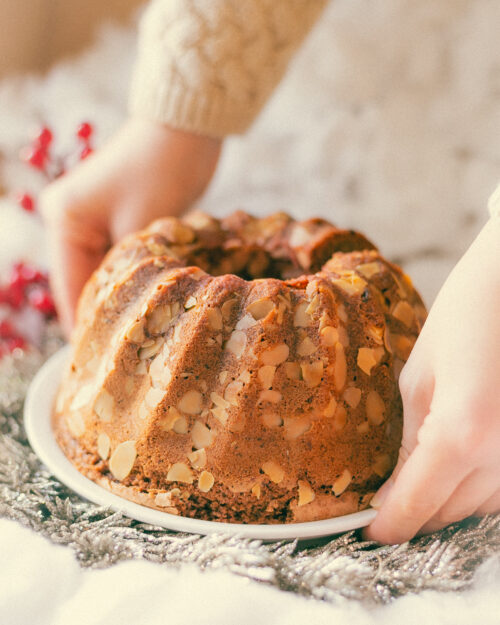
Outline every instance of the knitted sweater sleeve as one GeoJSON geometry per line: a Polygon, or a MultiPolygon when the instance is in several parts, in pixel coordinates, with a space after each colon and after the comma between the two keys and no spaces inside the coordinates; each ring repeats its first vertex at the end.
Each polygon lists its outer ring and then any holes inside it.
{"type": "Polygon", "coordinates": [[[130,98],[130,109],[132,113],[168,124],[174,127],[205,135],[218,136],[244,132],[252,122],[283,75],[290,59],[326,5],[327,0],[153,0],[143,17],[140,28],[138,56],[133,74],[130,98]]]}

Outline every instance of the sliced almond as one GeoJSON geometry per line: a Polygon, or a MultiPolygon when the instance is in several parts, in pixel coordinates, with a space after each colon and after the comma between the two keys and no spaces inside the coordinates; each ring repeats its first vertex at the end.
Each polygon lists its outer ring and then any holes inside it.
{"type": "Polygon", "coordinates": [[[307,309],[309,305],[309,301],[301,301],[297,306],[295,310],[294,317],[294,327],[301,327],[305,328],[310,326],[312,324],[312,320],[310,316],[307,312],[307,309]]]}
{"type": "Polygon", "coordinates": [[[144,328],[145,319],[140,319],[133,322],[127,329],[125,333],[125,338],[129,341],[138,344],[142,343],[145,339],[144,328]]]}
{"type": "Polygon", "coordinates": [[[323,415],[327,418],[329,418],[333,417],[336,411],[337,407],[337,402],[335,398],[331,397],[327,405],[323,411],[323,415]]]}
{"type": "Polygon", "coordinates": [[[360,369],[367,375],[371,375],[371,371],[378,363],[383,353],[379,348],[371,348],[363,347],[359,348],[357,358],[357,364],[360,369]]]}
{"type": "Polygon", "coordinates": [[[264,388],[268,389],[272,387],[275,373],[276,369],[276,366],[269,365],[265,365],[260,367],[258,372],[258,376],[259,380],[264,388]]]}
{"type": "Polygon", "coordinates": [[[238,379],[242,381],[245,384],[249,384],[251,379],[251,375],[249,371],[245,369],[239,374],[238,379]]]}
{"type": "Polygon", "coordinates": [[[233,405],[237,405],[239,393],[240,393],[244,386],[242,382],[238,380],[234,380],[228,384],[225,390],[224,395],[224,399],[233,405]]]}
{"type": "Polygon", "coordinates": [[[192,429],[191,433],[193,445],[196,449],[207,448],[212,444],[214,434],[206,425],[199,421],[196,421],[192,429]]]}
{"type": "Polygon", "coordinates": [[[174,425],[179,419],[183,418],[179,411],[175,407],[171,406],[167,411],[165,417],[159,423],[160,428],[164,431],[169,431],[173,429],[174,425]]]}
{"type": "Polygon", "coordinates": [[[172,481],[185,483],[189,484],[193,483],[194,479],[193,473],[188,466],[184,463],[179,462],[173,464],[170,468],[167,474],[166,479],[168,481],[172,481]]]}
{"type": "Polygon", "coordinates": [[[228,322],[232,314],[232,312],[234,308],[238,303],[238,299],[234,298],[230,298],[232,299],[227,300],[222,304],[221,309],[222,316],[224,321],[228,322]]]}
{"type": "Polygon", "coordinates": [[[324,365],[323,365],[323,361],[319,360],[311,363],[302,363],[301,366],[302,377],[303,379],[309,387],[314,387],[320,384],[323,374],[324,365]]]}
{"type": "Polygon", "coordinates": [[[82,437],[85,432],[85,423],[82,416],[79,412],[72,412],[66,416],[66,422],[71,434],[76,438],[82,437]]]}
{"type": "Polygon", "coordinates": [[[269,477],[271,481],[275,483],[279,483],[283,480],[285,473],[283,469],[281,468],[279,464],[274,461],[268,461],[263,463],[262,467],[262,471],[269,477]]]}
{"type": "Polygon", "coordinates": [[[348,315],[346,310],[344,304],[339,304],[337,307],[337,314],[340,320],[345,324],[348,322],[348,315]]]}
{"type": "Polygon", "coordinates": [[[213,487],[214,483],[214,476],[209,471],[203,470],[199,477],[198,484],[199,490],[203,492],[207,492],[213,487]]]}
{"type": "Polygon", "coordinates": [[[147,325],[148,331],[152,334],[162,334],[166,332],[172,321],[172,310],[170,304],[162,304],[157,306],[148,314],[147,321],[147,325]]]}
{"type": "Polygon", "coordinates": [[[193,296],[189,296],[184,304],[184,308],[187,310],[189,310],[195,307],[197,303],[197,301],[195,297],[193,296]]]}
{"type": "Polygon", "coordinates": [[[273,300],[262,298],[257,300],[256,300],[247,306],[247,310],[252,316],[257,321],[265,318],[275,307],[273,300]]]}
{"type": "Polygon", "coordinates": [[[301,380],[301,369],[299,363],[295,362],[285,362],[284,364],[286,377],[293,380],[301,380]]]}
{"type": "Polygon", "coordinates": [[[382,270],[380,263],[376,261],[372,262],[366,263],[356,266],[356,270],[362,274],[365,278],[370,279],[382,270]]]}
{"type": "Polygon", "coordinates": [[[308,416],[303,415],[296,417],[284,417],[284,436],[286,440],[295,440],[301,436],[311,428],[311,422],[308,416]]]}
{"type": "Polygon", "coordinates": [[[300,507],[307,504],[311,502],[315,499],[315,494],[308,482],[299,479],[298,484],[298,501],[297,505],[300,507]]]}
{"type": "Polygon", "coordinates": [[[179,495],[181,490],[177,489],[173,489],[169,492],[159,493],[155,496],[154,502],[156,506],[166,508],[175,506],[173,499],[175,496],[173,491],[179,491],[179,495]]]}
{"type": "Polygon", "coordinates": [[[326,326],[321,329],[320,333],[322,344],[328,347],[332,347],[339,341],[339,336],[338,329],[332,326],[326,326]]]}
{"type": "Polygon", "coordinates": [[[401,300],[394,307],[392,311],[392,316],[396,319],[402,323],[404,323],[406,327],[411,328],[415,319],[415,312],[408,302],[401,300]]]}
{"type": "Polygon", "coordinates": [[[261,360],[264,365],[278,365],[285,361],[288,357],[289,353],[289,348],[286,344],[282,343],[265,350],[261,355],[261,360]]]}
{"type": "Polygon", "coordinates": [[[192,389],[184,394],[178,403],[177,408],[182,412],[186,414],[193,415],[201,413],[203,399],[201,393],[194,389],[192,389]]]}
{"type": "Polygon", "coordinates": [[[297,247],[302,247],[309,243],[313,237],[313,234],[309,232],[306,228],[299,224],[296,224],[293,228],[289,238],[289,245],[294,248],[297,247]]]}
{"type": "Polygon", "coordinates": [[[246,335],[243,331],[239,330],[234,330],[231,335],[225,346],[226,350],[234,354],[236,358],[240,358],[244,352],[247,343],[247,339],[246,335]]]}
{"type": "Polygon", "coordinates": [[[364,421],[357,426],[356,429],[359,434],[365,434],[369,432],[370,426],[369,422],[367,420],[365,421],[364,421]]]}
{"type": "Polygon", "coordinates": [[[194,469],[199,470],[203,469],[206,466],[207,458],[206,452],[204,448],[201,448],[186,455],[187,456],[192,465],[194,469]]]}
{"type": "Polygon", "coordinates": [[[223,397],[218,394],[214,392],[213,391],[210,395],[211,400],[215,405],[224,409],[230,407],[230,403],[223,398],[223,397]]]}
{"type": "Polygon", "coordinates": [[[345,427],[347,420],[347,413],[345,408],[342,404],[338,404],[336,408],[335,413],[333,417],[333,421],[335,429],[339,431],[345,427]]]}
{"type": "Polygon", "coordinates": [[[102,421],[107,422],[111,421],[113,415],[114,409],[114,398],[106,389],[102,388],[97,395],[93,406],[93,410],[102,421]]]}
{"type": "Polygon", "coordinates": [[[166,391],[164,390],[152,387],[147,392],[144,398],[146,405],[151,409],[155,409],[158,404],[162,401],[166,394],[166,391]]]}
{"type": "Polygon", "coordinates": [[[97,441],[97,450],[99,455],[103,460],[107,460],[109,455],[110,447],[110,437],[105,433],[103,432],[98,435],[97,441]]]}
{"type": "Polygon", "coordinates": [[[339,337],[339,341],[341,345],[346,349],[349,345],[349,336],[347,331],[345,327],[343,326],[339,326],[338,329],[339,337]]]}
{"type": "Polygon", "coordinates": [[[258,404],[265,402],[274,403],[278,403],[282,400],[282,395],[279,391],[267,389],[268,390],[261,391],[257,403],[258,404]]]}
{"type": "Polygon", "coordinates": [[[347,369],[347,365],[344,348],[339,342],[335,346],[334,380],[336,390],[341,391],[344,387],[346,383],[347,369]]]}
{"type": "Polygon", "coordinates": [[[172,243],[183,245],[193,242],[196,234],[192,228],[175,218],[171,218],[168,224],[163,226],[162,234],[172,243]]]}
{"type": "Polygon", "coordinates": [[[380,345],[384,344],[384,326],[378,326],[370,325],[366,330],[366,335],[380,345]]]}
{"type": "Polygon", "coordinates": [[[380,425],[384,420],[385,407],[384,403],[382,399],[377,391],[372,390],[368,394],[366,400],[366,414],[369,422],[373,425],[380,425]]]}
{"type": "Polygon", "coordinates": [[[136,446],[136,441],[131,440],[120,443],[114,450],[109,461],[109,469],[115,478],[120,481],[126,478],[132,469],[137,455],[136,446]]]}
{"type": "Polygon", "coordinates": [[[159,337],[159,338],[146,345],[139,349],[138,354],[140,360],[145,360],[150,358],[154,356],[159,352],[163,345],[164,341],[163,337],[159,337]]]}
{"type": "Polygon", "coordinates": [[[258,499],[260,498],[261,494],[261,488],[260,484],[256,483],[251,489],[251,493],[258,499]]]}
{"type": "Polygon", "coordinates": [[[333,490],[335,496],[341,495],[348,487],[352,480],[352,475],[349,470],[345,469],[339,478],[334,482],[332,490],[333,490]]]}
{"type": "Polygon", "coordinates": [[[381,454],[377,456],[376,455],[374,464],[372,466],[373,471],[380,477],[383,478],[385,477],[391,468],[391,463],[389,454],[381,454]]]}
{"type": "Polygon", "coordinates": [[[342,272],[341,273],[341,277],[337,279],[332,279],[332,283],[342,289],[348,296],[361,295],[367,287],[367,282],[353,271],[347,270],[342,272]]]}
{"type": "Polygon", "coordinates": [[[349,387],[344,391],[343,398],[350,407],[354,409],[358,406],[361,399],[362,392],[361,389],[354,387],[349,387]]]}
{"type": "Polygon", "coordinates": [[[317,351],[317,347],[310,338],[306,336],[298,345],[297,350],[298,355],[304,357],[309,356],[313,354],[317,351]]]}
{"type": "Polygon", "coordinates": [[[270,428],[282,426],[283,421],[279,414],[270,412],[264,412],[262,415],[262,421],[265,426],[270,428]]]}
{"type": "Polygon", "coordinates": [[[167,255],[169,250],[168,249],[165,245],[153,241],[145,243],[147,244],[145,245],[152,255],[156,256],[160,256],[167,255]]]}
{"type": "Polygon", "coordinates": [[[224,408],[220,407],[215,407],[217,408],[211,409],[211,412],[216,419],[224,426],[226,425],[229,416],[227,412],[224,408]]]}
{"type": "Polygon", "coordinates": [[[211,308],[207,310],[207,319],[209,324],[212,329],[217,331],[223,329],[223,324],[222,313],[220,309],[216,308],[211,308]]]}
{"type": "Polygon", "coordinates": [[[149,373],[153,386],[157,388],[161,388],[165,389],[170,383],[172,379],[172,374],[165,362],[165,353],[164,350],[159,354],[157,355],[151,363],[149,370],[149,373]]]}
{"type": "Polygon", "coordinates": [[[240,318],[235,327],[236,330],[244,330],[252,327],[256,325],[257,321],[254,319],[252,315],[248,314],[247,314],[240,318]]]}
{"type": "Polygon", "coordinates": [[[180,416],[174,423],[172,427],[172,429],[175,433],[180,434],[187,434],[188,432],[189,427],[187,418],[183,416],[180,416]]]}
{"type": "Polygon", "coordinates": [[[86,384],[79,389],[75,395],[70,405],[70,410],[79,410],[87,406],[91,401],[93,397],[95,392],[95,388],[93,384],[86,384]]]}
{"type": "Polygon", "coordinates": [[[391,335],[391,343],[394,349],[394,353],[403,361],[407,361],[409,357],[414,344],[415,339],[402,335],[391,335]]]}

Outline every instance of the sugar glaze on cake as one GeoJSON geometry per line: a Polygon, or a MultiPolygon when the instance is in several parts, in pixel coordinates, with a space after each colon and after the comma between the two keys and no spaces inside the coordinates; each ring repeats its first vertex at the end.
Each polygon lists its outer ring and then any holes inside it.
{"type": "Polygon", "coordinates": [[[72,357],[57,398],[53,420],[56,437],[65,454],[84,475],[123,497],[151,507],[186,516],[239,523],[271,523],[315,520],[351,513],[367,507],[371,497],[395,465],[402,432],[402,409],[397,380],[425,318],[425,309],[409,278],[397,267],[385,260],[362,234],[337,228],[320,218],[297,222],[282,212],[261,220],[239,211],[221,221],[197,212],[183,219],[163,218],[114,246],[86,286],[79,302],[72,357]]]}

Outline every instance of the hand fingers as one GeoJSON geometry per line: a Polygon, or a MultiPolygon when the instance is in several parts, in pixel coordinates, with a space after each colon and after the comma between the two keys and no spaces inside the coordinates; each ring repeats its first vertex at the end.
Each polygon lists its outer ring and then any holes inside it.
{"type": "Polygon", "coordinates": [[[417,446],[401,469],[395,481],[372,524],[364,532],[368,539],[391,544],[400,543],[410,539],[438,512],[470,470],[465,464],[458,462],[451,445],[447,446],[440,440],[417,445],[417,446]]]}
{"type": "Polygon", "coordinates": [[[47,243],[50,269],[51,283],[61,322],[66,334],[69,335],[72,327],[78,298],[85,283],[101,260],[106,250],[108,243],[106,234],[101,225],[93,224],[91,220],[85,220],[75,215],[68,209],[55,203],[44,210],[44,218],[47,224],[47,243]]]}
{"type": "Polygon", "coordinates": [[[491,471],[486,469],[476,469],[465,478],[457,487],[446,502],[436,514],[421,528],[420,533],[431,533],[443,528],[451,523],[459,521],[474,515],[479,508],[493,496],[498,487],[498,479],[495,479],[491,471]]]}
{"type": "Polygon", "coordinates": [[[479,506],[475,512],[475,516],[483,516],[488,514],[492,514],[500,512],[500,489],[499,489],[494,493],[485,501],[479,506]]]}
{"type": "Polygon", "coordinates": [[[408,458],[417,445],[418,441],[418,432],[425,418],[429,414],[434,388],[434,378],[430,373],[423,377],[413,373],[412,362],[410,361],[402,370],[399,382],[402,396],[404,412],[404,424],[401,444],[396,465],[389,479],[385,482],[372,499],[371,506],[378,509],[385,498],[408,458]]]}

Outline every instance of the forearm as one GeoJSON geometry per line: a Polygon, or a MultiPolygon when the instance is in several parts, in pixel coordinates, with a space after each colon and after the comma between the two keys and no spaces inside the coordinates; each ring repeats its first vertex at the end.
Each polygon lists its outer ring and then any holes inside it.
{"type": "Polygon", "coordinates": [[[327,0],[199,0],[156,0],[148,9],[141,24],[138,58],[133,75],[130,102],[131,112],[177,128],[200,134],[220,137],[228,134],[244,132],[252,122],[283,75],[291,58],[326,5],[327,0]]]}

